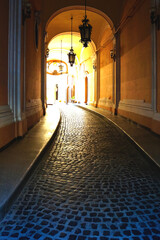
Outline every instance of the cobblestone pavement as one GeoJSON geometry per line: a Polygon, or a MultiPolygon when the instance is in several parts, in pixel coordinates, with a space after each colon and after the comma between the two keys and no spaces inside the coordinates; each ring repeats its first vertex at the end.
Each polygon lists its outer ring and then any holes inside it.
{"type": "Polygon", "coordinates": [[[116,240],[120,239],[147,240],[151,239],[160,240],[160,171],[146,160],[124,134],[109,122],[104,121],[98,117],[88,112],[73,106],[62,106],[62,121],[59,132],[49,153],[48,157],[44,157],[25,186],[23,190],[0,225],[0,239],[7,240],[18,239],[22,240],[33,239],[58,240],[58,239],[81,240],[116,240]]]}

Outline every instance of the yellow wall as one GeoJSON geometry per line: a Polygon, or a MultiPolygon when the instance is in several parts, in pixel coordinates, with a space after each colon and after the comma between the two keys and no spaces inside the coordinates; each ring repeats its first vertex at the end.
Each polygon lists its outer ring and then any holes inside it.
{"type": "Polygon", "coordinates": [[[88,77],[88,86],[89,96],[89,100],[88,98],[89,103],[93,103],[94,101],[94,75],[93,68],[93,64],[91,59],[89,59],[86,63],[85,61],[85,65],[88,72],[89,72],[88,77]]]}
{"type": "Polygon", "coordinates": [[[31,1],[32,7],[32,12],[31,19],[26,20],[26,25],[27,23],[26,30],[26,37],[27,35],[26,43],[27,47],[26,48],[26,101],[30,101],[32,99],[37,99],[41,97],[41,23],[39,26],[39,46],[37,51],[35,44],[34,26],[35,22],[34,11],[40,10],[41,7],[37,0],[33,0],[31,1]]]}
{"type": "MultiPolygon", "coordinates": [[[[41,1],[36,0],[32,0],[31,2],[32,6],[32,11],[31,18],[26,20],[26,104],[30,103],[36,99],[41,99],[41,46],[42,42],[41,41],[42,21],[42,17],[40,14],[41,21],[39,27],[39,40],[38,49],[36,49],[35,40],[35,35],[34,31],[35,23],[35,14],[34,16],[35,11],[40,11],[41,9],[41,1]]],[[[42,116],[42,110],[41,112],[37,112],[33,117],[29,116],[27,119],[27,127],[29,128],[34,125],[37,121],[39,121],[41,114],[42,116]]]]}
{"type": "MultiPolygon", "coordinates": [[[[89,103],[93,103],[94,101],[94,81],[95,81],[94,77],[93,62],[93,58],[95,58],[95,53],[94,48],[91,44],[91,42],[87,48],[82,48],[80,59],[80,62],[83,63],[84,63],[85,67],[85,71],[87,71],[88,83],[88,101],[89,103]]],[[[86,76],[87,75],[82,76],[85,78],[86,76]]]]}
{"type": "Polygon", "coordinates": [[[112,100],[112,96],[113,78],[113,61],[110,56],[110,50],[113,49],[113,44],[111,41],[108,45],[100,50],[100,98],[107,98],[112,100]]]}
{"type": "Polygon", "coordinates": [[[0,137],[1,135],[0,140],[0,148],[4,147],[5,145],[12,141],[15,137],[15,125],[14,123],[7,126],[3,126],[5,127],[0,128],[0,137]]]}
{"type": "MultiPolygon", "coordinates": [[[[135,4],[136,0],[132,0],[127,2],[124,12],[123,16],[123,20],[126,19],[126,21],[123,27],[121,27],[120,39],[121,67],[121,77],[120,75],[121,80],[120,84],[121,86],[120,93],[122,102],[125,99],[144,100],[144,104],[140,108],[142,112],[135,112],[139,109],[134,106],[135,111],[120,106],[118,110],[118,113],[140,124],[149,128],[156,133],[160,134],[160,122],[157,116],[154,120],[155,114],[150,106],[149,114],[145,109],[145,103],[149,103],[151,107],[152,97],[152,52],[151,29],[150,15],[151,1],[149,0],[137,2],[137,7],[135,4]],[[129,16],[127,19],[127,15],[129,16]]],[[[160,32],[157,30],[157,109],[160,113],[160,72],[159,68],[160,62],[160,32]]]]}
{"type": "Polygon", "coordinates": [[[144,101],[151,104],[151,28],[149,11],[150,7],[150,0],[146,0],[143,5],[139,8],[133,17],[130,18],[127,23],[121,31],[120,39],[121,43],[121,99],[131,99],[146,100],[144,101]]]}
{"type": "Polygon", "coordinates": [[[8,103],[8,25],[9,9],[9,5],[8,0],[1,0],[1,5],[0,24],[0,30],[1,34],[0,41],[0,105],[7,105],[8,103]]]}
{"type": "MultiPolygon", "coordinates": [[[[23,83],[24,79],[24,27],[22,22],[21,29],[21,81],[20,86],[21,94],[20,92],[21,100],[21,110],[23,113],[24,104],[24,100],[26,103],[35,99],[39,99],[40,101],[41,95],[41,33],[42,15],[41,18],[41,23],[39,26],[39,47],[37,51],[35,44],[35,37],[34,33],[35,19],[34,12],[41,9],[41,0],[30,0],[32,6],[31,11],[31,18],[25,20],[26,28],[26,73],[25,80],[26,78],[25,87],[23,83]],[[26,99],[23,98],[26,93],[26,99]],[[24,93],[24,89],[27,91],[24,93]]],[[[0,44],[1,48],[0,49],[0,105],[8,105],[8,36],[9,28],[8,30],[9,22],[9,0],[2,0],[1,3],[0,28],[1,33],[0,44]]],[[[32,115],[30,114],[27,115],[28,117],[22,121],[18,121],[16,122],[0,128],[0,136],[2,136],[0,143],[0,148],[7,144],[15,138],[19,136],[23,136],[26,132],[28,128],[29,128],[37,122],[42,114],[42,110],[40,109],[32,115]]]]}
{"type": "Polygon", "coordinates": [[[157,89],[158,87],[157,94],[157,109],[160,114],[160,31],[157,31],[157,89]]]}

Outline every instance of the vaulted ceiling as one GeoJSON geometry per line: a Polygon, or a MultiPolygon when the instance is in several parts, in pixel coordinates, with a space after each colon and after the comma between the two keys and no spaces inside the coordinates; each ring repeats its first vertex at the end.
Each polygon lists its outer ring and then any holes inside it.
{"type": "MultiPolygon", "coordinates": [[[[76,5],[74,0],[64,0],[56,1],[56,3],[52,0],[45,0],[43,3],[43,13],[44,21],[46,25],[44,26],[46,33],[47,31],[46,43],[49,44],[49,49],[60,49],[60,42],[63,38],[63,50],[69,50],[71,41],[70,42],[71,21],[71,17],[73,17],[73,25],[72,29],[74,33],[73,38],[74,49],[79,59],[82,51],[82,45],[80,42],[79,25],[81,25],[85,14],[84,9],[84,1],[80,0],[76,0],[76,5]]],[[[112,39],[116,26],[118,26],[121,16],[123,7],[126,0],[91,0],[87,0],[87,15],[89,22],[92,26],[92,32],[91,37],[93,44],[91,44],[93,48],[98,49],[103,46],[106,40],[112,39]]]]}
{"type": "MultiPolygon", "coordinates": [[[[124,5],[125,5],[126,1],[133,1],[131,0],[87,0],[86,3],[86,4],[88,8],[92,8],[102,12],[107,16],[110,18],[116,28],[118,26],[120,21],[124,5]]],[[[46,24],[47,22],[52,15],[58,12],[62,12],[64,8],[73,8],[71,9],[79,8],[84,6],[85,2],[84,0],[61,0],[57,1],[51,0],[42,0],[43,4],[42,6],[44,7],[42,8],[43,14],[43,19],[46,24]]]]}
{"type": "MultiPolygon", "coordinates": [[[[73,32],[79,34],[79,25],[82,24],[82,20],[84,16],[84,10],[70,10],[63,12],[54,17],[49,23],[46,29],[48,35],[46,41],[49,43],[51,39],[60,34],[69,33],[70,33],[71,29],[71,15],[73,18],[73,32]]],[[[92,33],[91,37],[97,48],[98,47],[99,47],[102,36],[107,32],[109,37],[113,36],[111,28],[109,24],[105,18],[99,14],[95,13],[96,12],[87,11],[87,16],[90,21],[90,23],[92,26],[92,33]]]]}

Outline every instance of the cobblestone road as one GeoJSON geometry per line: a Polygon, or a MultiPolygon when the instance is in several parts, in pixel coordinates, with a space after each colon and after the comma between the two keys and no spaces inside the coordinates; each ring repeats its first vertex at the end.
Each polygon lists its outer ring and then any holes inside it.
{"type": "Polygon", "coordinates": [[[147,240],[151,239],[160,240],[160,171],[151,164],[147,163],[145,159],[132,143],[128,140],[126,136],[110,123],[105,122],[97,116],[78,108],[71,106],[64,106],[62,109],[62,121],[59,132],[55,140],[51,150],[38,166],[9,212],[0,224],[0,239],[7,240],[17,239],[24,240],[31,239],[50,240],[55,239],[84,240],[104,240],[129,239],[138,240],[140,239],[147,240]]]}

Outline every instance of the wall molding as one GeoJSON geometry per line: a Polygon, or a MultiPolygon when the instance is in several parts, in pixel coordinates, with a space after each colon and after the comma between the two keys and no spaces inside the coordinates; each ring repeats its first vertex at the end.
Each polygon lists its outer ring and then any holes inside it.
{"type": "Polygon", "coordinates": [[[100,98],[98,102],[98,105],[103,106],[108,108],[112,108],[114,104],[113,103],[111,99],[105,98],[100,98]]]}
{"type": "Polygon", "coordinates": [[[119,102],[119,106],[118,108],[119,110],[123,110],[129,112],[130,112],[141,115],[146,117],[153,118],[154,113],[152,108],[152,104],[148,103],[147,103],[143,100],[126,99],[124,99],[119,102]]]}
{"type": "Polygon", "coordinates": [[[41,99],[33,99],[29,100],[26,104],[26,115],[27,117],[32,115],[36,113],[41,111],[42,109],[42,103],[41,99]]]}
{"type": "Polygon", "coordinates": [[[159,121],[160,121],[160,113],[154,113],[153,118],[154,120],[159,121]]]}
{"type": "Polygon", "coordinates": [[[21,18],[22,10],[22,1],[20,0],[9,0],[9,26],[8,47],[8,97],[8,104],[14,116],[14,121],[20,121],[22,120],[21,105],[21,26],[22,16],[21,18]]]}
{"type": "Polygon", "coordinates": [[[14,122],[14,117],[13,113],[10,108],[9,105],[2,105],[4,106],[0,106],[0,127],[3,127],[10,124],[14,122]]]}

